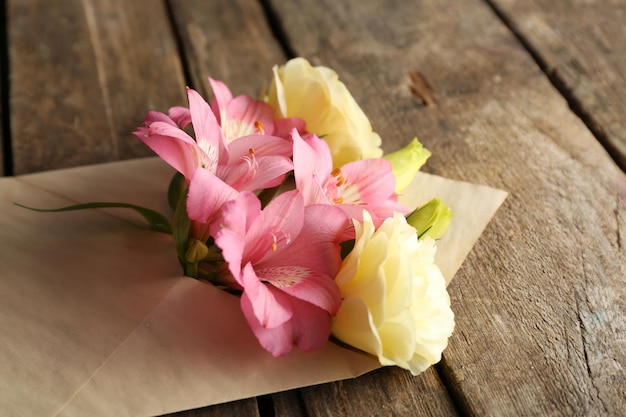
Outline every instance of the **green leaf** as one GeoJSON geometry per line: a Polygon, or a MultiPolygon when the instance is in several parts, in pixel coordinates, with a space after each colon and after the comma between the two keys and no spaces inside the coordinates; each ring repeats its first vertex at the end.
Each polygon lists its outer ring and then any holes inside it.
{"type": "Polygon", "coordinates": [[[107,208],[126,208],[134,210],[144,217],[152,230],[172,234],[172,229],[171,224],[167,218],[159,212],[143,207],[131,204],[111,202],[95,202],[80,204],[54,209],[48,209],[34,208],[17,203],[13,203],[20,207],[39,212],[62,212],[88,209],[107,208]]]}

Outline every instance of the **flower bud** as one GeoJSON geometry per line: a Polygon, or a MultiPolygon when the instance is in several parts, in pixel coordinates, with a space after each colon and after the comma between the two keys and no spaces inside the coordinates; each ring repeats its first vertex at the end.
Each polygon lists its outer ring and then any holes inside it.
{"type": "Polygon", "coordinates": [[[420,239],[428,236],[434,239],[439,239],[445,232],[449,226],[454,213],[442,200],[435,198],[416,210],[407,217],[407,222],[415,228],[420,239]]]}
{"type": "Polygon", "coordinates": [[[209,254],[209,250],[205,243],[199,240],[195,239],[190,239],[188,242],[187,249],[185,255],[185,260],[191,264],[195,264],[204,259],[209,254]]]}
{"type": "Polygon", "coordinates": [[[395,152],[382,156],[392,163],[392,171],[396,179],[396,193],[399,193],[409,185],[419,170],[431,155],[431,152],[424,148],[422,144],[415,137],[407,146],[395,152]]]}

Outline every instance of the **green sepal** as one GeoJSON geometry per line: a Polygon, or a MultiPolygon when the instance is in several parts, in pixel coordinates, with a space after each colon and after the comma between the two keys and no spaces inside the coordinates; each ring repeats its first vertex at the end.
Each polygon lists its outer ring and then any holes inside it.
{"type": "Polygon", "coordinates": [[[160,213],[154,210],[132,204],[112,202],[93,202],[89,203],[80,204],[54,209],[48,209],[34,208],[17,203],[13,203],[20,207],[39,212],[60,212],[82,210],[87,209],[110,208],[126,208],[131,209],[139,213],[148,223],[151,229],[155,231],[171,234],[172,232],[172,227],[168,219],[160,213]]]}
{"type": "Polygon", "coordinates": [[[186,260],[186,252],[187,252],[190,226],[191,222],[188,216],[186,206],[186,198],[188,190],[184,189],[182,193],[179,197],[175,208],[173,230],[173,238],[175,247],[179,261],[186,274],[189,265],[186,260]]]}
{"type": "Polygon", "coordinates": [[[176,210],[177,205],[181,197],[186,191],[185,177],[180,173],[176,172],[173,176],[169,184],[168,189],[168,203],[170,207],[174,210],[176,210]]]}

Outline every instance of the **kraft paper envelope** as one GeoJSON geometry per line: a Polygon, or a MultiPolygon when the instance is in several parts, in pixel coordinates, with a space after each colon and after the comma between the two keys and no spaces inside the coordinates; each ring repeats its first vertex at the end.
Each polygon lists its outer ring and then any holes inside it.
{"type": "MultiPolygon", "coordinates": [[[[6,416],[144,416],[157,415],[357,376],[381,366],[370,356],[329,343],[318,351],[305,353],[295,350],[286,357],[273,358],[258,345],[241,314],[237,298],[210,285],[181,275],[170,235],[146,230],[142,219],[132,211],[120,209],[90,210],[59,213],[37,213],[15,206],[13,202],[41,208],[54,208],[83,202],[110,201],[133,203],[166,212],[166,188],[173,172],[159,159],[151,158],[0,179],[0,329],[3,335],[0,350],[0,403],[6,416]]],[[[507,194],[501,190],[420,174],[402,199],[411,207],[438,195],[457,213],[450,228],[438,245],[438,263],[449,282],[507,194]]]]}

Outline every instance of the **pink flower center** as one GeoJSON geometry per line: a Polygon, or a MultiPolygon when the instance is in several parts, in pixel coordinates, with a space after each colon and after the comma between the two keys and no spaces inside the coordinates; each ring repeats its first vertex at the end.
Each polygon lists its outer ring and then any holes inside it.
{"type": "Polygon", "coordinates": [[[310,274],[310,270],[307,268],[299,266],[280,266],[278,267],[273,267],[260,269],[256,271],[257,275],[261,280],[263,282],[269,283],[278,288],[292,287],[304,281],[310,274]]]}
{"type": "Polygon", "coordinates": [[[229,143],[238,138],[254,134],[265,134],[264,126],[262,122],[257,120],[254,123],[250,123],[246,120],[227,118],[225,122],[223,122],[222,129],[225,138],[228,144],[229,143]]]}
{"type": "Polygon", "coordinates": [[[212,145],[206,141],[201,141],[198,145],[203,152],[198,157],[198,165],[214,174],[216,173],[218,164],[218,150],[212,145]]]}
{"type": "Polygon", "coordinates": [[[340,168],[336,168],[331,171],[330,176],[325,182],[324,186],[322,186],[316,176],[314,175],[323,194],[329,204],[340,204],[344,203],[357,204],[361,203],[361,197],[359,191],[358,186],[347,181],[345,177],[343,176],[340,168]]]}

